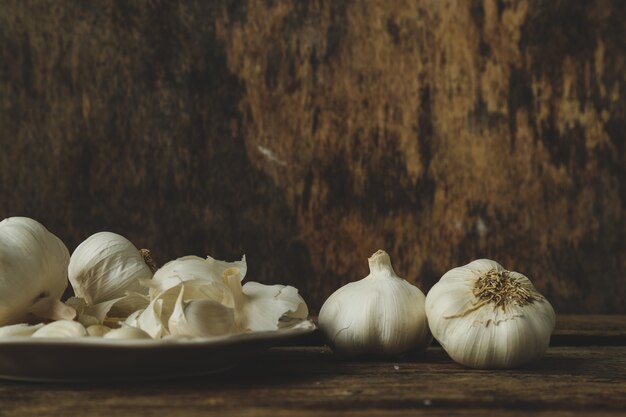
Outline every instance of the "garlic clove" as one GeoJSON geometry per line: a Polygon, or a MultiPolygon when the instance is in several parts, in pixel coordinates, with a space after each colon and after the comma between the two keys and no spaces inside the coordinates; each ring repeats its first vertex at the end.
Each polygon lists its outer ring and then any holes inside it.
{"type": "Polygon", "coordinates": [[[0,327],[0,338],[7,337],[25,337],[32,336],[33,333],[43,327],[44,325],[43,323],[32,325],[22,323],[20,324],[8,325],[0,327]]]}
{"type": "Polygon", "coordinates": [[[118,320],[123,320],[135,311],[146,308],[149,303],[149,298],[143,294],[135,293],[128,293],[125,296],[105,301],[92,305],[87,304],[84,298],[80,297],[72,297],[66,301],[66,305],[77,311],[77,320],[87,326],[94,324],[101,324],[110,319],[108,316],[117,317],[118,320]]]}
{"type": "Polygon", "coordinates": [[[152,339],[159,339],[169,334],[169,333],[162,319],[164,299],[156,299],[151,301],[149,305],[136,316],[132,316],[124,322],[125,327],[135,326],[132,328],[137,328],[149,334],[152,339]]]}
{"type": "Polygon", "coordinates": [[[146,332],[141,329],[134,327],[125,326],[117,329],[113,329],[106,333],[103,337],[105,339],[151,339],[151,336],[146,332]]]}
{"type": "MultiPolygon", "coordinates": [[[[193,279],[195,280],[185,281],[157,294],[148,307],[144,311],[139,314],[129,318],[126,322],[127,325],[132,325],[140,328],[146,331],[154,338],[166,337],[170,332],[168,328],[168,324],[177,304],[180,294],[184,294],[182,301],[186,303],[195,300],[209,300],[219,304],[223,304],[225,309],[234,305],[233,297],[226,285],[220,282],[200,279],[193,279]]],[[[209,317],[206,320],[210,321],[209,317]]]]}
{"type": "Polygon", "coordinates": [[[225,261],[217,260],[211,257],[212,256],[207,256],[206,261],[209,265],[215,277],[223,278],[225,274],[229,269],[234,268],[238,270],[241,281],[245,278],[247,271],[247,264],[245,254],[240,261],[229,262],[225,261]]]}
{"type": "Polygon", "coordinates": [[[198,337],[204,337],[219,336],[231,333],[235,331],[235,318],[233,309],[224,306],[220,303],[209,299],[194,300],[189,302],[183,302],[184,297],[185,287],[181,286],[180,293],[173,312],[168,321],[168,328],[171,335],[198,337]]]}
{"type": "Polygon", "coordinates": [[[89,306],[123,297],[129,292],[145,293],[148,291],[140,284],[141,280],[149,279],[153,276],[151,258],[145,250],[142,252],[123,236],[109,232],[100,232],[91,236],[77,247],[70,259],[68,275],[76,296],[84,298],[89,306]]]}
{"type": "Polygon", "coordinates": [[[88,334],[88,336],[93,337],[102,337],[106,334],[112,330],[110,327],[99,324],[95,324],[97,325],[92,325],[86,328],[86,330],[88,334]]]}
{"type": "Polygon", "coordinates": [[[111,306],[110,310],[106,314],[110,316],[124,318],[136,311],[140,309],[144,309],[148,306],[150,299],[148,296],[141,293],[129,292],[123,296],[117,299],[111,306]]]}
{"type": "Polygon", "coordinates": [[[77,337],[88,336],[84,326],[78,322],[66,320],[59,320],[45,325],[33,333],[31,337],[54,338],[77,337]]]}
{"type": "Polygon", "coordinates": [[[266,285],[255,282],[248,282],[242,286],[239,272],[235,269],[225,270],[225,279],[232,291],[235,303],[235,313],[237,324],[240,330],[259,331],[272,331],[281,328],[293,326],[308,317],[308,309],[305,302],[295,287],[280,285],[266,285]]]}
{"type": "Polygon", "coordinates": [[[410,350],[425,349],[430,343],[432,338],[430,334],[424,306],[425,296],[419,289],[396,275],[388,254],[383,251],[378,251],[369,258],[370,274],[361,280],[347,284],[336,291],[326,301],[319,313],[319,325],[322,332],[335,352],[344,356],[394,356],[410,350]]]}

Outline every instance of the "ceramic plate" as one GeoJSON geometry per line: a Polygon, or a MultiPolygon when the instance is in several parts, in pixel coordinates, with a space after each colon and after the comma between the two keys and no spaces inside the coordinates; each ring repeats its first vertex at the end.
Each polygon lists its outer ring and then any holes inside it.
{"type": "Polygon", "coordinates": [[[156,340],[124,340],[93,338],[51,339],[24,337],[17,337],[0,339],[0,378],[16,380],[66,382],[121,380],[139,380],[182,377],[213,373],[225,370],[271,347],[282,345],[290,340],[311,333],[316,326],[308,320],[292,328],[275,331],[245,333],[223,337],[211,338],[156,340]]]}

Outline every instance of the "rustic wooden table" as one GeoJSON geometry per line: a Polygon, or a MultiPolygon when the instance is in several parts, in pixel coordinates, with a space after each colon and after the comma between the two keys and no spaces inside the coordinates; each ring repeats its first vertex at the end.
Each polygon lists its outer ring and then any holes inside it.
{"type": "Polygon", "coordinates": [[[214,415],[227,416],[257,416],[382,415],[386,416],[425,415],[489,415],[520,416],[528,414],[558,416],[592,415],[597,416],[626,414],[626,316],[561,316],[551,347],[543,359],[525,368],[516,370],[486,371],[467,369],[452,362],[440,347],[431,347],[423,355],[390,361],[338,361],[326,347],[314,345],[320,341],[314,337],[301,341],[305,346],[275,348],[227,373],[185,380],[133,383],[72,385],[0,382],[0,415],[5,416],[147,416],[159,415],[180,416],[214,415]]]}

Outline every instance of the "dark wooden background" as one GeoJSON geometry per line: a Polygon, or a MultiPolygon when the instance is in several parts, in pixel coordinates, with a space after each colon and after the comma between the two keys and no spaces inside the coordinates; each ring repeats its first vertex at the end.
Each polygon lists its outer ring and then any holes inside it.
{"type": "Polygon", "coordinates": [[[495,258],[507,267],[527,274],[561,312],[626,313],[625,201],[626,195],[626,8],[621,1],[463,1],[152,1],[56,1],[2,0],[0,6],[0,218],[23,214],[39,219],[72,248],[93,232],[109,230],[124,234],[139,246],[151,248],[160,263],[185,254],[208,254],[225,259],[248,255],[251,280],[297,285],[315,311],[337,286],[366,275],[368,256],[380,247],[389,251],[397,271],[426,291],[446,270],[479,257],[495,258]]]}

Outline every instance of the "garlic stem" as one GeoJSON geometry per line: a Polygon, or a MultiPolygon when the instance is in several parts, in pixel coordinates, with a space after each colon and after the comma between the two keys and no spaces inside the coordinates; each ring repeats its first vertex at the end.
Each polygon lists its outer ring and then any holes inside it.
{"type": "Polygon", "coordinates": [[[381,274],[396,276],[395,272],[393,269],[390,258],[387,252],[383,250],[379,250],[373,254],[368,260],[370,271],[370,276],[382,276],[378,274],[381,274]]]}
{"type": "Polygon", "coordinates": [[[157,265],[152,257],[151,252],[147,249],[144,248],[139,251],[144,261],[149,268],[153,274],[158,270],[158,266],[157,265]]]}

